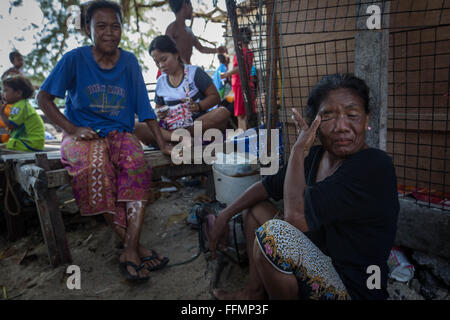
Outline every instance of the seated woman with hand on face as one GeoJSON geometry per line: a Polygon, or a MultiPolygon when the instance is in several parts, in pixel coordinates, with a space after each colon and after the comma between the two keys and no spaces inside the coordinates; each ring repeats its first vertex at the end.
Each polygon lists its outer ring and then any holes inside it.
{"type": "Polygon", "coordinates": [[[122,16],[120,6],[112,1],[100,0],[91,2],[86,11],[85,23],[87,36],[92,39],[94,45],[79,47],[65,54],[45,81],[38,96],[38,103],[48,118],[64,130],[63,140],[61,144],[61,160],[73,178],[73,188],[76,201],[82,215],[93,215],[102,214],[124,244],[124,250],[120,258],[119,268],[127,280],[138,281],[147,280],[150,271],[163,267],[169,260],[140,245],[140,236],[144,220],[145,204],[149,195],[151,178],[151,170],[146,161],[141,144],[133,133],[136,113],[146,129],[152,132],[161,149],[165,154],[170,155],[171,147],[162,138],[156,118],[149,101],[146,88],[137,59],[133,54],[119,48],[122,32],[122,16]],[[59,111],[54,102],[55,97],[63,98],[67,92],[65,115],[59,111]]]}
{"type": "MultiPolygon", "coordinates": [[[[169,36],[157,36],[151,43],[149,49],[149,53],[153,58],[158,68],[162,71],[162,75],[158,79],[155,91],[155,108],[161,121],[160,122],[162,135],[165,141],[171,141],[171,135],[173,130],[180,128],[186,128],[192,135],[194,132],[193,121],[201,121],[202,125],[202,133],[208,129],[213,128],[223,131],[226,127],[231,113],[228,109],[220,106],[211,110],[208,110],[219,104],[220,100],[219,94],[209,75],[200,68],[196,66],[183,64],[175,44],[169,36]]],[[[146,145],[155,143],[155,136],[141,124],[136,125],[135,133],[146,145]]]]}
{"type": "Polygon", "coordinates": [[[250,265],[249,280],[246,287],[239,292],[229,293],[219,289],[213,292],[218,299],[261,299],[267,296],[272,299],[386,299],[388,270],[387,261],[394,241],[399,207],[395,169],[391,159],[384,151],[368,147],[365,141],[369,120],[369,90],[364,82],[351,74],[325,76],[311,91],[306,109],[310,125],[305,122],[297,111],[293,111],[299,130],[299,136],[291,151],[288,164],[275,175],[266,177],[246,190],[243,195],[218,215],[210,237],[210,249],[214,258],[217,243],[221,243],[229,219],[242,210],[249,209],[244,218],[250,265]],[[274,219],[280,212],[268,199],[284,200],[284,219],[274,219]],[[317,132],[321,145],[312,147],[317,132]]]}

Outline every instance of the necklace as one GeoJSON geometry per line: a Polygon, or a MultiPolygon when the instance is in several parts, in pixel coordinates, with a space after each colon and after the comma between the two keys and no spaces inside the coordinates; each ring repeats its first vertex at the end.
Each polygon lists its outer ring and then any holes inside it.
{"type": "Polygon", "coordinates": [[[169,74],[169,81],[172,86],[176,88],[180,85],[182,81],[184,76],[183,69],[182,69],[180,74],[179,75],[175,75],[171,77],[169,74]]]}

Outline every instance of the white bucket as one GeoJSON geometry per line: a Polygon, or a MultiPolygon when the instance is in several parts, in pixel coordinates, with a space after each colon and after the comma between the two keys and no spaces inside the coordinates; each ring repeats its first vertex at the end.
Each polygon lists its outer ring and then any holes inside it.
{"type": "Polygon", "coordinates": [[[261,179],[259,172],[252,175],[245,176],[239,177],[234,177],[228,176],[223,174],[217,170],[212,165],[216,197],[216,199],[224,204],[229,205],[240,196],[241,196],[246,189],[261,179]]]}

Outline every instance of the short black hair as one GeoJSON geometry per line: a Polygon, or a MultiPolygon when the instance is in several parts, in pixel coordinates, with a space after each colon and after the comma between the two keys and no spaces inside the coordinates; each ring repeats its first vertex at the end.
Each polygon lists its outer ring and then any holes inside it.
{"type": "Polygon", "coordinates": [[[169,5],[171,9],[175,14],[179,12],[182,6],[183,2],[183,1],[187,3],[188,4],[192,3],[191,2],[190,0],[169,0],[169,5]]]}
{"type": "Polygon", "coordinates": [[[218,59],[220,63],[224,64],[226,63],[226,59],[225,55],[221,54],[218,54],[218,59]]]}
{"type": "Polygon", "coordinates": [[[150,43],[149,50],[149,54],[151,55],[154,50],[157,50],[163,52],[168,52],[174,54],[178,53],[178,50],[175,43],[169,36],[165,35],[160,35],[162,36],[158,36],[150,43]]]}
{"type": "Polygon", "coordinates": [[[343,88],[351,90],[363,100],[363,102],[366,114],[370,113],[369,106],[370,99],[369,96],[369,89],[365,82],[352,74],[347,73],[345,74],[336,74],[324,76],[312,89],[309,95],[306,110],[306,116],[310,124],[313,121],[319,111],[321,105],[328,95],[330,91],[343,88]]]}
{"type": "Polygon", "coordinates": [[[250,28],[248,27],[243,27],[239,28],[239,36],[240,40],[242,40],[245,44],[249,44],[251,41],[252,36],[252,32],[250,28]]]}
{"type": "Polygon", "coordinates": [[[18,51],[12,51],[11,53],[10,51],[9,58],[10,62],[13,63],[14,58],[18,56],[22,56],[21,55],[18,51]]]}
{"type": "Polygon", "coordinates": [[[111,9],[115,11],[119,16],[120,21],[122,24],[122,11],[120,5],[115,2],[107,0],[92,0],[84,5],[84,7],[82,10],[84,18],[84,19],[81,20],[84,22],[83,29],[87,26],[89,26],[96,11],[100,9],[111,9]]]}
{"type": "Polygon", "coordinates": [[[32,84],[30,80],[27,78],[21,75],[16,75],[4,79],[3,81],[3,85],[9,87],[15,91],[22,91],[22,99],[28,99],[32,97],[34,93],[34,89],[32,84]]]}

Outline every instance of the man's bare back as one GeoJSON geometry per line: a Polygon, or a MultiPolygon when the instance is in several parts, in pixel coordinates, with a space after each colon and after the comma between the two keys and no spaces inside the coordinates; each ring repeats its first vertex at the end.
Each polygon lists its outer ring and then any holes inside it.
{"type": "Polygon", "coordinates": [[[176,20],[168,26],[166,31],[166,35],[170,36],[174,41],[180,54],[182,61],[186,64],[190,64],[190,60],[193,52],[193,47],[195,44],[195,40],[197,40],[193,34],[190,28],[184,25],[179,25],[176,20]]]}
{"type": "Polygon", "coordinates": [[[200,52],[206,54],[226,53],[226,48],[222,46],[215,48],[206,47],[201,44],[190,28],[186,26],[186,20],[191,20],[193,10],[192,5],[190,0],[168,0],[171,7],[177,19],[169,25],[166,30],[166,35],[170,36],[174,40],[180,55],[180,57],[185,64],[190,64],[193,51],[193,46],[200,52]]]}

